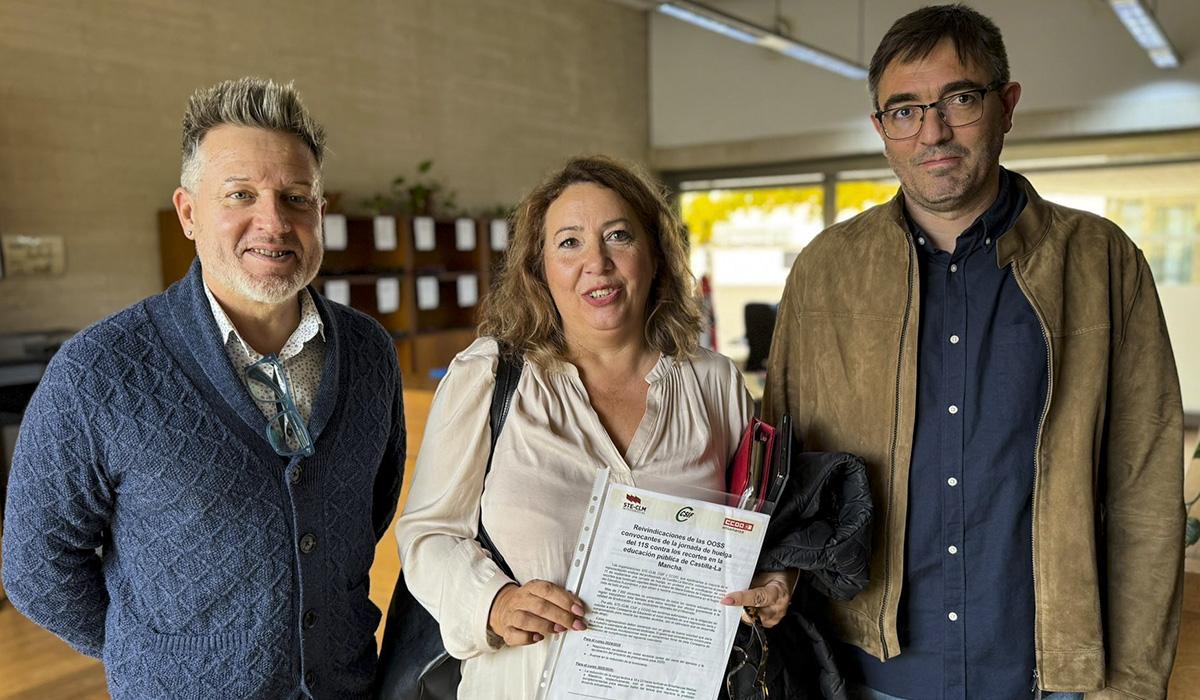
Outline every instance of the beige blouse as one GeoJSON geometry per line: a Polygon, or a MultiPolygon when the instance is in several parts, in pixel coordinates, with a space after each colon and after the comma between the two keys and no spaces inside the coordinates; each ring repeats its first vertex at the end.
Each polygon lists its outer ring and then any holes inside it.
{"type": "Polygon", "coordinates": [[[664,355],[648,374],[647,409],[625,455],[618,451],[595,413],[575,367],[568,364],[553,372],[527,362],[494,453],[492,468],[480,498],[490,439],[488,420],[498,358],[496,341],[481,337],[455,358],[435,394],[404,513],[397,522],[396,533],[404,574],[413,594],[439,622],[448,652],[463,659],[459,697],[524,700],[535,696],[535,682],[547,657],[549,640],[528,646],[494,649],[487,644],[486,623],[494,596],[509,580],[474,541],[481,506],[487,531],[521,583],[539,578],[563,585],[597,467],[608,467],[614,482],[653,487],[654,480],[667,480],[681,488],[722,489],[725,468],[753,409],[739,372],[728,358],[703,349],[692,361],[678,362],[664,355]]]}

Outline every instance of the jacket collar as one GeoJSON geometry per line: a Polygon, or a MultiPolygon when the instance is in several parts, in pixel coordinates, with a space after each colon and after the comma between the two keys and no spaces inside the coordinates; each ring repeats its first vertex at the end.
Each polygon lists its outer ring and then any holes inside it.
{"type": "Polygon", "coordinates": [[[1013,183],[1024,191],[1028,201],[1024,209],[1018,218],[1012,230],[998,240],[997,251],[997,263],[999,267],[1005,267],[1015,259],[1025,257],[1038,247],[1046,237],[1052,220],[1052,212],[1050,206],[1039,195],[1026,178],[1014,172],[1012,173],[1013,183]]]}
{"type": "MultiPolygon", "coordinates": [[[[1039,195],[1027,179],[1017,173],[1009,171],[1012,178],[1011,184],[1021,189],[1027,198],[1027,203],[1010,231],[999,237],[996,243],[997,263],[998,267],[1004,267],[1016,259],[1028,255],[1046,238],[1052,218],[1052,213],[1048,204],[1039,195]]],[[[883,206],[886,219],[892,225],[890,233],[908,238],[907,217],[904,207],[903,189],[899,189],[894,197],[883,206]]]]}

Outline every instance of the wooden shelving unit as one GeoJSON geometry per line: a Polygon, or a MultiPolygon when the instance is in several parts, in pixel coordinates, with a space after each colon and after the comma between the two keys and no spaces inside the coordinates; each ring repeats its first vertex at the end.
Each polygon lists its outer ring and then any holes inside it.
{"type": "Polygon", "coordinates": [[[316,283],[324,295],[372,315],[394,336],[401,367],[410,386],[430,386],[455,355],[475,339],[478,307],[491,282],[492,272],[507,244],[507,224],[503,220],[435,219],[424,217],[331,217],[326,219],[326,252],[321,274],[316,283]]]}

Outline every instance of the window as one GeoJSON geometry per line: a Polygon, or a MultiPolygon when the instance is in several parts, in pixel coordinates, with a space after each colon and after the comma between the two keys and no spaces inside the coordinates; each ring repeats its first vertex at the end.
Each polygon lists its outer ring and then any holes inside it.
{"type": "Polygon", "coordinates": [[[849,219],[872,207],[885,203],[895,196],[899,188],[899,182],[889,171],[859,172],[839,172],[835,190],[836,196],[836,221],[841,222],[849,219]]]}
{"type": "Polygon", "coordinates": [[[785,187],[685,191],[680,198],[681,214],[692,240],[692,268],[696,276],[708,275],[712,288],[712,299],[717,331],[717,350],[739,361],[746,357],[744,310],[746,303],[757,302],[778,303],[795,255],[824,228],[824,192],[820,175],[792,177],[801,184],[785,187]]]}
{"type": "Polygon", "coordinates": [[[1044,199],[1100,214],[1116,222],[1144,253],[1159,287],[1200,285],[1200,201],[1200,163],[1185,163],[1084,169],[1025,173],[1044,199]]]}

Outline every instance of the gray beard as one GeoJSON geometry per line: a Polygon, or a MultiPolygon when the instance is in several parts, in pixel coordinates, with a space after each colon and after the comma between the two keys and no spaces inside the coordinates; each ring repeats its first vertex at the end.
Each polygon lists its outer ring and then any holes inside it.
{"type": "Polygon", "coordinates": [[[245,298],[257,303],[269,305],[276,305],[290,300],[314,278],[320,266],[322,255],[312,269],[302,268],[285,277],[275,277],[264,279],[256,279],[226,267],[219,267],[213,271],[226,287],[245,298]]]}

